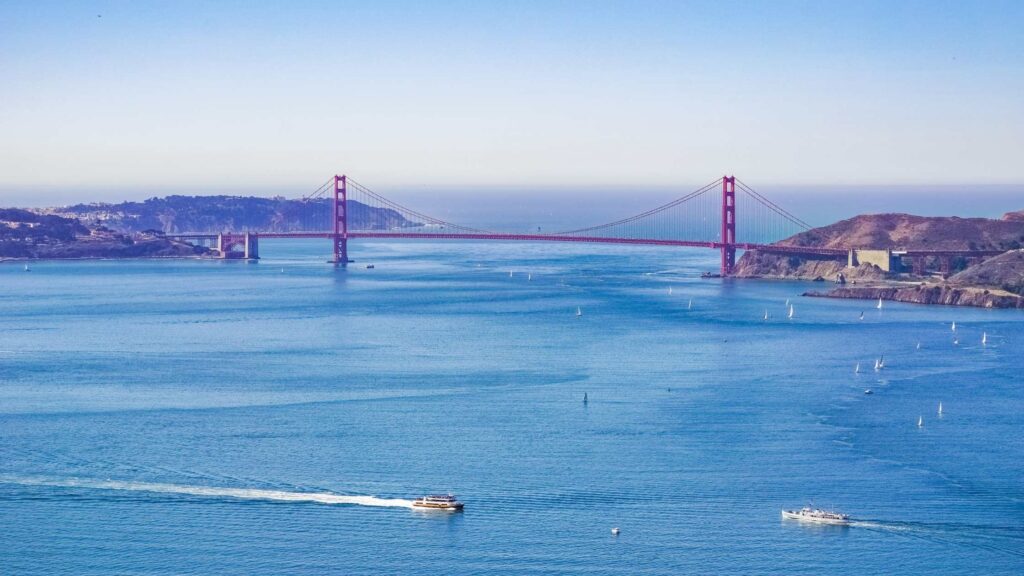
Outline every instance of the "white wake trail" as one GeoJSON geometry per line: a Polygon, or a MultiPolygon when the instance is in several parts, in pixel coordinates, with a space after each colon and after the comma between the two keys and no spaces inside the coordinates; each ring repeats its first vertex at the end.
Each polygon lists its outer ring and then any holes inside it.
{"type": "Polygon", "coordinates": [[[259,489],[198,486],[157,483],[102,480],[66,479],[59,480],[39,479],[17,479],[15,483],[26,485],[46,486],[173,494],[208,497],[235,498],[239,499],[292,502],[305,502],[335,505],[352,505],[382,507],[399,507],[412,508],[413,501],[404,499],[389,499],[358,495],[345,495],[326,492],[299,492],[259,489]]]}

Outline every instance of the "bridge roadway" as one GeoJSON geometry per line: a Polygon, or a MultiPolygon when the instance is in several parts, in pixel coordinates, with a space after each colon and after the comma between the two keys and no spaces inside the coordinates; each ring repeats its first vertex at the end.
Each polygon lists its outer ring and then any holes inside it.
{"type": "MultiPolygon", "coordinates": [[[[412,233],[390,232],[348,232],[347,239],[415,239],[460,240],[517,241],[526,242],[570,242],[607,244],[646,245],[719,249],[726,245],[720,242],[655,239],[642,239],[557,235],[526,234],[476,233],[412,233]]],[[[736,243],[732,245],[739,250],[759,250],[775,253],[846,257],[849,251],[843,249],[815,248],[782,246],[748,243],[736,243]]],[[[304,238],[333,239],[335,234],[328,232],[306,232],[270,233],[254,233],[259,238],[304,238]]],[[[186,235],[172,235],[181,238],[189,237],[186,235]]],[[[194,235],[205,237],[210,235],[194,235]]]]}
{"type": "MultiPolygon", "coordinates": [[[[630,245],[644,245],[705,248],[718,250],[729,245],[720,242],[656,239],[646,239],[557,235],[496,233],[419,233],[364,231],[351,231],[344,236],[349,239],[412,239],[435,240],[471,240],[537,242],[567,242],[630,245]]],[[[750,243],[733,243],[732,247],[738,250],[755,250],[768,253],[798,256],[814,256],[830,258],[847,258],[850,249],[839,248],[805,247],[750,243]]],[[[1003,254],[1004,250],[946,250],[938,249],[916,250],[901,250],[895,249],[891,251],[895,256],[918,257],[989,257],[1003,254]]],[[[337,235],[331,232],[253,232],[250,234],[258,239],[334,239],[337,235]]],[[[197,239],[215,239],[220,235],[205,233],[186,233],[182,234],[168,234],[165,236],[184,240],[197,239]]],[[[228,233],[237,237],[243,233],[228,233]]]]}

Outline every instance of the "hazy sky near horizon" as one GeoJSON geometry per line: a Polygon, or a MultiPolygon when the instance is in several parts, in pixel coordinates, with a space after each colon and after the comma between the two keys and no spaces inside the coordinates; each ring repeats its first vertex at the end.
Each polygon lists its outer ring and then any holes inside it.
{"type": "Polygon", "coordinates": [[[96,190],[219,189],[314,187],[335,172],[346,172],[372,185],[658,186],[709,181],[726,172],[760,184],[1024,184],[1024,2],[818,2],[474,2],[180,1],[168,2],[7,0],[0,4],[0,195],[78,190],[96,200],[96,190]]]}

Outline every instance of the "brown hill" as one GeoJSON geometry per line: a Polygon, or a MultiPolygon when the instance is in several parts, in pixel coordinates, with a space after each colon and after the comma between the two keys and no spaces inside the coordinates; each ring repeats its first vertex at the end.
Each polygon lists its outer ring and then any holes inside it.
{"type": "Polygon", "coordinates": [[[1024,295],[1024,251],[1016,250],[986,260],[976,265],[970,267],[954,275],[948,279],[949,285],[982,287],[1000,289],[1018,295],[1024,295]]]}
{"type": "MultiPolygon", "coordinates": [[[[980,218],[940,217],[925,217],[906,214],[878,214],[858,216],[798,234],[776,243],[780,245],[848,249],[991,250],[1015,250],[1024,246],[1024,221],[1005,217],[1000,220],[980,218]]],[[[852,269],[847,268],[845,259],[784,256],[747,251],[737,263],[735,274],[741,277],[756,277],[833,280],[841,273],[849,280],[883,280],[887,274],[875,267],[866,265],[852,269]]]]}
{"type": "Polygon", "coordinates": [[[1019,210],[1021,211],[1009,212],[1003,215],[1002,220],[1007,221],[1024,221],[1024,210],[1019,210]]]}
{"type": "Polygon", "coordinates": [[[779,242],[780,245],[810,246],[847,249],[851,248],[868,249],[940,249],[953,250],[994,249],[1007,250],[1018,249],[1024,246],[1024,216],[1018,220],[1007,216],[1024,213],[1009,213],[1000,220],[982,218],[930,217],[901,214],[862,215],[801,233],[779,242]]]}

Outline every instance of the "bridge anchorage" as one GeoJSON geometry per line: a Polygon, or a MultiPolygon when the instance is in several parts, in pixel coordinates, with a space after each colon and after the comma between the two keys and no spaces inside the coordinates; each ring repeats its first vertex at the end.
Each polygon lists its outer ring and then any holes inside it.
{"type": "Polygon", "coordinates": [[[324,238],[332,242],[331,263],[343,267],[350,263],[349,239],[480,240],[532,242],[562,242],[690,247],[713,249],[721,252],[719,275],[728,276],[734,273],[737,251],[754,249],[797,256],[812,253],[820,257],[846,258],[846,251],[769,246],[773,242],[810,228],[806,223],[772,202],[733,176],[724,176],[658,207],[614,221],[589,227],[542,233],[531,225],[522,227],[538,232],[502,232],[470,227],[440,219],[409,208],[380,195],[345,175],[336,175],[297,203],[299,213],[289,213],[285,219],[290,223],[287,229],[218,234],[175,234],[178,238],[204,241],[215,247],[223,258],[259,258],[259,240],[265,238],[324,238]]]}

